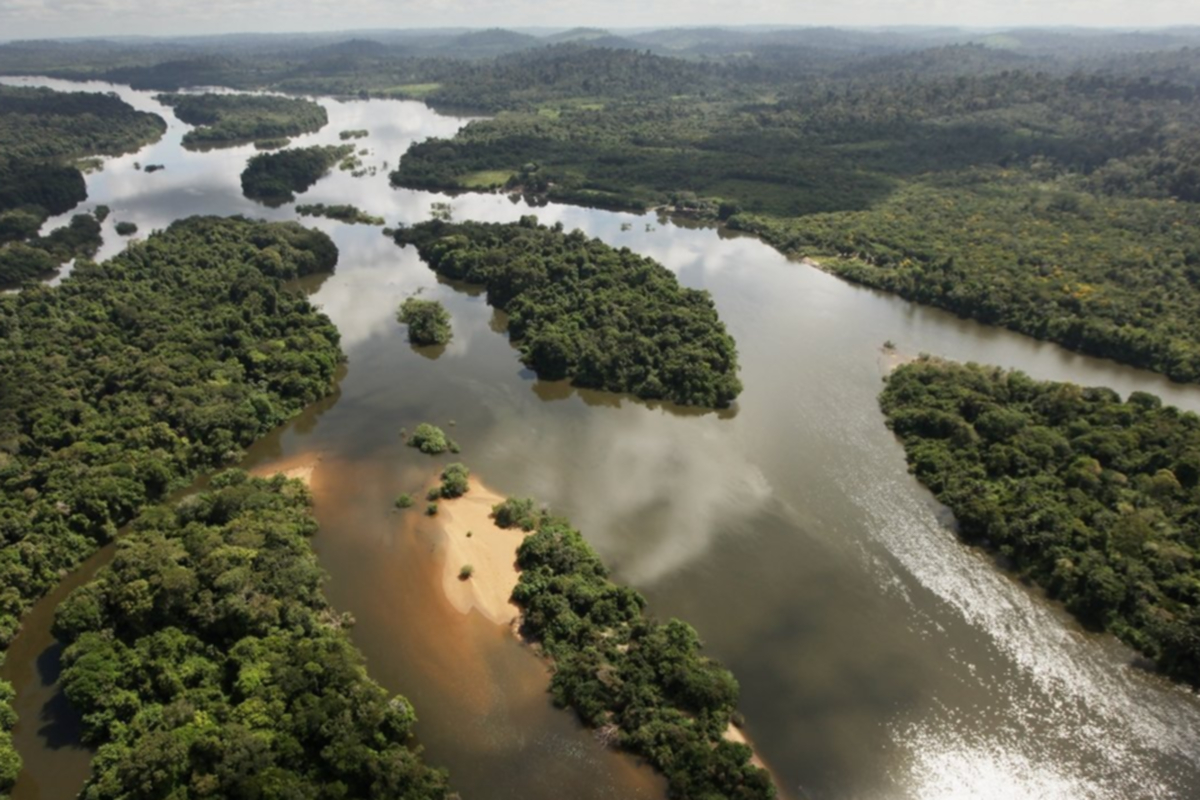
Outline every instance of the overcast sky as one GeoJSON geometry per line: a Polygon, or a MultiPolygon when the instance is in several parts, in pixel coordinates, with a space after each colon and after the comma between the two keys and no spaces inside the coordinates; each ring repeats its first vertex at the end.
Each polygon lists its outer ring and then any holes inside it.
{"type": "Polygon", "coordinates": [[[585,26],[619,27],[773,24],[812,25],[951,25],[981,27],[1040,25],[1076,25],[1150,28],[1181,24],[1200,24],[1200,0],[605,0],[397,0],[79,0],[0,0],[0,39],[60,36],[65,37],[123,34],[177,35],[256,31],[324,31],[360,28],[585,26]]]}

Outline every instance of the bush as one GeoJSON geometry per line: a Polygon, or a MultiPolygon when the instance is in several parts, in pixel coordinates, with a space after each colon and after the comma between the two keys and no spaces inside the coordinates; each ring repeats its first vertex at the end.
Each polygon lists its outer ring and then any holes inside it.
{"type": "Polygon", "coordinates": [[[396,508],[403,509],[411,508],[414,504],[414,499],[409,493],[402,493],[396,497],[394,503],[396,508]]]}
{"type": "Polygon", "coordinates": [[[436,455],[449,451],[458,452],[457,445],[446,437],[443,430],[429,423],[420,423],[408,439],[407,445],[418,448],[423,454],[436,455]]]}
{"type": "Polygon", "coordinates": [[[431,502],[427,504],[426,511],[426,515],[431,516],[436,516],[438,512],[438,502],[431,502]]]}
{"type": "Polygon", "coordinates": [[[462,464],[457,462],[447,466],[442,475],[442,484],[439,490],[440,496],[444,498],[459,498],[469,490],[469,469],[462,464]]]}
{"type": "Polygon", "coordinates": [[[497,526],[504,529],[519,527],[525,531],[531,531],[537,527],[543,516],[542,512],[538,511],[533,500],[529,498],[507,498],[503,502],[493,506],[492,515],[497,526]]]}
{"type": "Polygon", "coordinates": [[[115,229],[118,235],[125,236],[132,235],[138,231],[138,227],[135,223],[127,221],[116,222],[115,229]]]}
{"type": "Polygon", "coordinates": [[[431,301],[410,297],[404,301],[397,314],[397,321],[408,326],[408,338],[410,343],[423,346],[434,345],[444,345],[451,339],[452,333],[449,315],[439,301],[431,301]]]}
{"type": "Polygon", "coordinates": [[[459,576],[460,580],[466,580],[472,577],[474,570],[473,565],[467,564],[462,566],[459,572],[459,576]]]}

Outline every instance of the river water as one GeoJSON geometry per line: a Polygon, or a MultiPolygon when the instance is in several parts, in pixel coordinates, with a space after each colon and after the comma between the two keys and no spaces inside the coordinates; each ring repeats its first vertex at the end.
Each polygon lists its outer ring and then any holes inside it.
{"type": "MultiPolygon", "coordinates": [[[[411,102],[322,100],[332,123],[294,144],[337,143],[339,130],[367,128],[365,164],[378,172],[358,179],[337,170],[302,196],[300,202],[352,203],[393,223],[426,220],[432,202],[450,201],[455,219],[509,221],[529,213],[654,257],[691,287],[708,289],[739,347],[745,391],[732,413],[698,413],[534,380],[505,338],[504,321],[479,294],[439,281],[411,249],[399,249],[376,228],[307,219],[333,236],[342,254],[335,275],[305,286],[340,329],[350,362],[336,394],[254,447],[248,467],[297,456],[321,458],[314,476],[319,550],[332,602],[358,619],[353,634],[375,679],[412,698],[421,719],[416,730],[430,761],[450,767],[455,787],[467,798],[661,797],[662,783],[633,760],[604,751],[544,694],[548,676],[532,652],[485,619],[456,613],[442,596],[439,535],[428,520],[391,509],[395,493],[419,490],[441,464],[404,447],[397,432],[426,420],[446,427],[473,472],[501,493],[534,496],[573,519],[622,581],[646,593],[653,614],[685,618],[741,681],[746,730],[787,796],[841,800],[976,798],[1190,798],[1200,793],[1200,703],[1196,695],[1158,678],[1113,638],[1086,633],[1053,604],[956,539],[948,513],[907,473],[902,449],[886,428],[875,400],[894,357],[880,348],[890,338],[902,354],[928,353],[1022,369],[1035,377],[1153,392],[1190,411],[1200,409],[1200,387],[1190,387],[851,285],[783,257],[756,239],[658,218],[553,205],[535,209],[498,195],[447,196],[389,188],[386,173],[413,140],[450,135],[464,122],[411,102]],[[453,316],[454,338],[444,351],[414,350],[393,317],[400,300],[417,291],[443,302],[453,316]]],[[[113,92],[171,122],[165,139],[88,176],[89,202],[110,205],[102,257],[121,249],[114,222],[130,220],[144,233],[196,212],[293,219],[292,205],[270,210],[241,197],[238,178],[251,146],[191,154],[179,146],[186,127],[148,93],[107,85],[38,80],[39,85],[113,92]],[[151,175],[133,168],[134,162],[166,165],[151,175]]],[[[16,734],[28,766],[14,795],[20,800],[61,798],[86,777],[87,755],[64,740],[61,702],[54,700],[54,645],[45,630],[53,601],[32,615],[3,672],[18,685],[22,720],[16,734]]]]}

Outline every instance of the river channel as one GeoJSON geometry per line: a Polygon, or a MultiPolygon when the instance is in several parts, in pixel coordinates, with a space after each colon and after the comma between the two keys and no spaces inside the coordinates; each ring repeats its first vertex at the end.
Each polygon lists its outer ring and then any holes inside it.
{"type": "MultiPolygon", "coordinates": [[[[685,618],[741,682],[746,729],[787,797],[844,800],[1191,798],[1200,793],[1200,698],[1154,675],[1113,638],[1085,632],[1059,608],[956,538],[950,517],[911,476],[875,402],[885,373],[900,356],[925,353],[1022,369],[1035,377],[1157,393],[1173,405],[1200,411],[1200,390],[845,283],[808,265],[789,260],[754,238],[655,217],[553,205],[535,208],[499,195],[448,196],[390,188],[387,173],[412,141],[451,134],[465,122],[412,102],[319,100],[332,120],[320,133],[294,138],[294,145],[338,143],[340,130],[366,129],[364,164],[376,172],[357,178],[335,169],[298,202],[351,203],[394,224],[427,220],[433,202],[450,202],[454,218],[510,222],[527,213],[655,258],[691,287],[709,290],[740,351],[744,392],[731,412],[699,413],[538,381],[520,363],[486,297],[439,281],[411,248],[400,249],[377,228],[300,218],[334,237],[341,253],[336,273],[304,286],[338,326],[349,362],[336,394],[262,441],[247,456],[250,467],[296,458],[319,459],[312,483],[320,531],[315,540],[332,603],[358,620],[352,634],[376,680],[412,699],[420,718],[416,731],[430,761],[447,767],[464,798],[613,798],[662,796],[662,782],[631,759],[606,751],[549,700],[544,666],[504,628],[452,609],[442,594],[438,535],[432,522],[391,507],[398,491],[419,491],[442,464],[405,447],[398,432],[427,420],[448,429],[472,472],[500,493],[536,497],[573,520],[621,580],[643,591],[655,616],[685,618]],[[394,315],[399,302],[418,291],[447,305],[455,335],[443,352],[412,349],[394,315]]],[[[186,127],[148,93],[107,84],[7,78],[3,82],[115,92],[136,107],[161,114],[171,125],[163,139],[88,176],[89,199],[81,208],[110,205],[102,257],[120,251],[115,222],[134,221],[143,233],[196,213],[296,219],[292,204],[272,210],[241,197],[238,177],[252,146],[190,153],[179,144],[186,127]],[[165,165],[151,174],[134,163],[165,165]]],[[[3,670],[19,691],[17,740],[27,764],[14,800],[56,800],[78,790],[87,773],[87,752],[71,744],[69,716],[54,691],[56,649],[47,631],[53,599],[31,615],[3,670]]]]}

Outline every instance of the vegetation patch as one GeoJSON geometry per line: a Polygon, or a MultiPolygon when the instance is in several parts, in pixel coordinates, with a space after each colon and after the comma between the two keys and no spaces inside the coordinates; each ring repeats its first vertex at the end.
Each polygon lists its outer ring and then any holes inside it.
{"type": "Polygon", "coordinates": [[[187,124],[199,126],[183,135],[184,147],[225,146],[249,141],[285,138],[320,130],[328,121],[327,111],[320,105],[308,99],[262,95],[209,94],[159,94],[156,99],[172,108],[179,119],[187,124]]]}
{"type": "Polygon", "coordinates": [[[442,429],[429,423],[420,423],[408,438],[407,445],[413,447],[428,455],[436,455],[448,452],[458,453],[459,449],[457,443],[447,437],[442,429]]]}
{"type": "Polygon", "coordinates": [[[409,297],[402,304],[397,314],[397,320],[408,327],[408,338],[410,343],[421,346],[436,345],[443,345],[449,342],[452,336],[451,318],[440,301],[425,300],[415,297],[409,297]]]}
{"type": "Polygon", "coordinates": [[[85,795],[96,800],[208,795],[222,797],[323,797],[340,796],[370,798],[445,798],[446,775],[425,765],[410,744],[415,714],[406,698],[390,695],[367,676],[362,656],[349,639],[344,619],[330,608],[321,591],[323,575],[307,539],[316,529],[304,484],[282,478],[256,479],[236,470],[214,477],[211,490],[170,507],[149,508],[119,544],[117,556],[92,582],[74,591],[57,611],[54,633],[64,644],[62,683],[67,697],[82,716],[84,741],[99,748],[85,795]]]}
{"type": "Polygon", "coordinates": [[[639,397],[704,407],[728,407],[741,391],[735,343],[725,331],[708,293],[680,287],[674,275],[662,265],[624,249],[618,250],[581,233],[539,226],[535,217],[528,216],[513,224],[427,222],[395,232],[397,243],[415,245],[425,261],[442,276],[486,286],[489,303],[509,314],[509,333],[520,349],[522,361],[546,380],[568,379],[577,386],[635,394],[639,397]]]}
{"type": "Polygon", "coordinates": [[[1088,625],[1106,629],[1155,660],[1168,675],[1200,686],[1200,531],[1195,510],[1200,506],[1200,416],[1164,406],[1157,397],[1136,391],[1124,403],[1112,390],[1033,380],[1022,373],[924,358],[894,370],[880,399],[890,426],[903,442],[912,471],[956,516],[963,539],[1002,553],[1021,574],[1036,581],[1088,625]]]}
{"type": "Polygon", "coordinates": [[[385,220],[381,217],[368,214],[355,206],[347,204],[327,205],[318,203],[297,205],[294,211],[303,216],[319,216],[337,220],[349,224],[362,224],[380,226],[385,225],[385,220]]]}
{"type": "Polygon", "coordinates": [[[293,201],[296,193],[302,193],[312,186],[342,159],[353,152],[353,145],[334,146],[330,145],[288,149],[272,153],[261,153],[250,158],[241,175],[242,192],[246,197],[274,206],[293,201]]]}
{"type": "MultiPolygon", "coordinates": [[[[750,747],[724,739],[737,703],[740,687],[731,672],[702,654],[697,632],[679,619],[660,624],[644,614],[645,598],[633,589],[615,584],[595,552],[567,520],[542,514],[533,533],[525,539],[518,550],[519,581],[512,598],[522,608],[522,634],[537,643],[553,663],[552,694],[557,704],[573,709],[603,740],[644,758],[667,777],[670,797],[768,799],[777,794],[766,771],[752,765],[750,747]]],[[[498,526],[507,527],[503,503],[494,510],[498,526]]]]}

